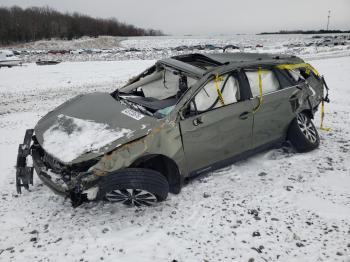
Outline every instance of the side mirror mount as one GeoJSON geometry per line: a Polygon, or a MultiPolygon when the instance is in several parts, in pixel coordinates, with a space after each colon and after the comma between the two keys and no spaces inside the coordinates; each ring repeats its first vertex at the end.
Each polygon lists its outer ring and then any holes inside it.
{"type": "Polygon", "coordinates": [[[186,91],[188,89],[187,78],[185,75],[180,74],[179,76],[179,80],[178,85],[179,89],[176,95],[177,98],[180,98],[186,91]]]}
{"type": "Polygon", "coordinates": [[[199,113],[197,111],[197,107],[195,102],[193,98],[190,102],[189,107],[189,111],[194,113],[195,114],[199,113]]]}
{"type": "Polygon", "coordinates": [[[184,120],[185,119],[184,112],[186,110],[180,110],[178,114],[179,114],[180,120],[184,120]]]}
{"type": "Polygon", "coordinates": [[[194,100],[191,100],[188,105],[179,112],[180,118],[182,120],[183,120],[191,116],[197,115],[198,111],[197,110],[196,104],[195,104],[194,100]]]}

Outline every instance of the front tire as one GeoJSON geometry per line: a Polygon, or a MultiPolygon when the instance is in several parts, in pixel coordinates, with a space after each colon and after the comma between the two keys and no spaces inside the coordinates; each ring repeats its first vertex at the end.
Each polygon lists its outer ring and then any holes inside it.
{"type": "Polygon", "coordinates": [[[288,131],[287,138],[298,152],[308,152],[317,148],[318,148],[320,141],[319,135],[317,130],[309,116],[304,113],[299,113],[296,118],[292,122],[288,131]]]}
{"type": "Polygon", "coordinates": [[[169,185],[167,179],[160,173],[154,170],[138,168],[128,168],[108,175],[102,179],[99,184],[100,189],[99,192],[99,199],[113,202],[121,203],[127,206],[151,206],[166,199],[169,191],[169,185]]]}

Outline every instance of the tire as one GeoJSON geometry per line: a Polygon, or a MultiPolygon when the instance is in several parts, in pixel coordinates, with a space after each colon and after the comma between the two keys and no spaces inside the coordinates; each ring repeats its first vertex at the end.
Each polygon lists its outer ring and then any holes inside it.
{"type": "Polygon", "coordinates": [[[296,118],[292,122],[288,131],[287,138],[298,152],[308,152],[317,148],[318,148],[320,141],[319,135],[317,130],[309,116],[304,113],[299,113],[296,118]]]}
{"type": "Polygon", "coordinates": [[[169,185],[167,179],[160,173],[154,170],[138,168],[129,168],[110,174],[105,177],[103,177],[99,183],[99,191],[98,200],[106,200],[110,202],[118,202],[128,206],[152,206],[157,202],[164,201],[167,197],[169,190],[169,185]]]}

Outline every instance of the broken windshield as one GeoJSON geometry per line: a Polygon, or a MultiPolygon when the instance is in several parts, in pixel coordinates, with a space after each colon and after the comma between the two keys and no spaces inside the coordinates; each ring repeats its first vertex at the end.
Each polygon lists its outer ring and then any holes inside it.
{"type": "Polygon", "coordinates": [[[128,105],[134,105],[147,111],[150,115],[161,118],[167,115],[171,112],[182,95],[188,88],[190,86],[196,82],[197,80],[182,73],[178,70],[163,66],[159,67],[155,66],[145,71],[143,74],[128,82],[130,83],[112,94],[114,97],[118,96],[118,99],[122,99],[128,105]]]}

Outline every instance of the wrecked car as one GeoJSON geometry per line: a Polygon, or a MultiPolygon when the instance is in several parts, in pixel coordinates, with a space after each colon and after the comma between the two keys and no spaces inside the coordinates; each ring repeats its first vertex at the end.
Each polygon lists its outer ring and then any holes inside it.
{"type": "Polygon", "coordinates": [[[328,100],[328,88],[324,79],[312,66],[296,56],[245,53],[222,53],[218,54],[187,54],[157,61],[154,65],[132,79],[124,86],[111,93],[98,92],[77,96],[61,105],[43,117],[34,128],[26,131],[24,142],[19,147],[17,161],[16,184],[18,193],[32,185],[34,169],[42,181],[54,191],[70,198],[74,206],[89,201],[103,200],[122,203],[129,206],[149,206],[166,199],[169,192],[178,194],[185,180],[194,176],[209,172],[262,151],[289,141],[298,152],[306,152],[319,147],[320,139],[312,120],[320,103],[328,100]]]}

